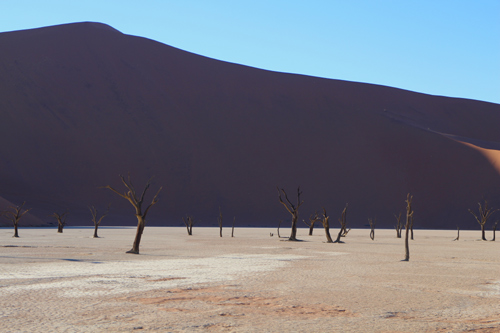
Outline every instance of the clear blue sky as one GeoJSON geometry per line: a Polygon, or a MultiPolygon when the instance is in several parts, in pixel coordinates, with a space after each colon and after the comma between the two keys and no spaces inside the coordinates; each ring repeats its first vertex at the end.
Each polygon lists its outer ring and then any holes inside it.
{"type": "Polygon", "coordinates": [[[75,0],[0,0],[0,32],[26,29],[72,22],[93,21],[109,24],[123,33],[145,37],[188,51],[218,59],[270,70],[386,85],[431,94],[467,98],[500,103],[500,0],[251,0],[75,0]]]}

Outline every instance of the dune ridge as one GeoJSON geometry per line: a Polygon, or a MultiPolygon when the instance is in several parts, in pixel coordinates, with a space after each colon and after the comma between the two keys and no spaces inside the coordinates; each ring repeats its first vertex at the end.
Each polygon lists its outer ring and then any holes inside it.
{"type": "Polygon", "coordinates": [[[277,200],[276,186],[284,187],[291,196],[301,187],[304,200],[300,220],[324,206],[334,218],[349,203],[348,221],[352,227],[365,226],[369,217],[376,217],[380,227],[393,227],[395,214],[404,209],[406,193],[414,194],[415,227],[423,228],[477,228],[476,223],[467,211],[483,198],[500,208],[500,174],[482,152],[438,133],[447,133],[484,142],[500,142],[500,105],[478,101],[427,95],[383,86],[267,71],[208,58],[140,37],[126,35],[106,25],[90,22],[0,33],[0,113],[3,120],[0,124],[0,195],[14,203],[26,201],[33,208],[33,214],[45,222],[53,211],[70,210],[68,224],[90,225],[89,205],[104,207],[111,201],[113,208],[106,223],[117,225],[131,225],[136,223],[129,203],[99,186],[110,185],[120,188],[119,174],[130,173],[137,188],[155,175],[152,191],[163,185],[160,201],[151,211],[148,222],[153,225],[182,225],[181,217],[191,213],[202,225],[215,226],[220,206],[227,222],[235,216],[239,226],[273,226],[289,218],[277,200]]]}

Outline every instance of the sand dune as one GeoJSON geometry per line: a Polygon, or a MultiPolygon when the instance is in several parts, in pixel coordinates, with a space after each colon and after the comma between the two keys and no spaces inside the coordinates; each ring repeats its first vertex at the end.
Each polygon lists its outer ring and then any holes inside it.
{"type": "Polygon", "coordinates": [[[289,331],[320,332],[497,332],[500,328],[500,291],[498,242],[479,241],[480,231],[462,231],[458,242],[451,241],[457,234],[453,231],[419,230],[410,245],[411,262],[400,262],[404,255],[403,240],[396,238],[394,230],[376,230],[375,241],[370,240],[367,229],[352,229],[342,244],[327,244],[323,233],[318,228],[313,236],[307,236],[307,229],[299,229],[300,242],[286,242],[269,236],[275,229],[253,228],[238,228],[233,239],[226,233],[220,239],[217,228],[195,228],[193,236],[187,236],[185,228],[150,227],[145,229],[141,256],[125,254],[133,238],[134,228],[102,228],[100,239],[92,239],[92,228],[67,228],[63,234],[57,234],[55,229],[24,229],[22,238],[10,239],[10,230],[0,229],[0,317],[0,331],[55,331],[90,332],[101,331],[124,332],[134,331],[157,332],[161,331],[186,332],[200,331],[277,332],[289,331]]]}
{"type": "Polygon", "coordinates": [[[192,213],[201,225],[216,225],[220,206],[227,222],[235,216],[239,226],[276,226],[280,219],[289,218],[277,199],[276,186],[284,187],[293,198],[298,185],[303,189],[301,219],[324,206],[332,216],[340,215],[345,203],[349,203],[349,224],[355,227],[366,225],[368,217],[377,218],[379,226],[392,227],[395,214],[404,209],[406,193],[414,194],[415,226],[421,228],[476,228],[476,222],[467,211],[484,197],[500,208],[500,174],[479,151],[436,133],[446,133],[487,142],[500,142],[500,105],[476,101],[426,95],[389,87],[272,72],[219,61],[193,54],[144,38],[125,35],[106,25],[87,22],[0,34],[0,114],[2,118],[0,125],[0,195],[13,203],[28,202],[34,215],[46,222],[54,211],[70,210],[68,224],[91,225],[87,206],[94,205],[103,208],[111,201],[113,208],[105,223],[123,225],[136,224],[132,208],[123,200],[109,191],[97,188],[104,185],[121,186],[118,175],[130,172],[137,188],[154,175],[153,189],[164,186],[159,204],[151,210],[148,223],[159,225],[182,225],[181,217],[192,213]]]}

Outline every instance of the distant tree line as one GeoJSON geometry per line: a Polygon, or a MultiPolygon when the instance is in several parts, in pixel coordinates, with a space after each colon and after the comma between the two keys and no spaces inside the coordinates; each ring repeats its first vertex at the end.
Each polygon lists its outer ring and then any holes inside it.
{"type": "MultiPolygon", "coordinates": [[[[150,187],[153,177],[148,180],[142,191],[137,192],[129,174],[127,178],[120,174],[120,178],[125,190],[121,192],[109,185],[101,187],[110,190],[126,200],[133,206],[137,220],[136,232],[132,248],[125,253],[139,254],[140,241],[146,224],[146,217],[151,208],[159,201],[159,197],[162,187],[158,189],[149,204],[145,204],[145,197],[150,187]]],[[[346,237],[351,229],[347,229],[347,213],[348,205],[347,202],[338,219],[340,226],[335,242],[332,238],[330,232],[330,217],[324,207],[322,209],[323,213],[320,217],[317,211],[311,214],[308,221],[302,220],[309,228],[309,235],[313,235],[314,226],[317,222],[321,223],[324,229],[327,243],[344,243],[341,238],[346,237]]],[[[297,191],[297,197],[296,202],[292,202],[284,189],[277,187],[278,200],[291,216],[291,232],[288,241],[297,241],[297,226],[300,208],[304,202],[301,198],[302,192],[298,186],[297,191]]],[[[395,229],[397,238],[401,238],[403,226],[405,230],[405,257],[402,261],[409,261],[409,239],[413,240],[414,212],[412,206],[413,196],[408,193],[406,200],[406,223],[401,222],[402,214],[394,215],[396,219],[395,229]]],[[[19,238],[18,228],[21,218],[32,209],[25,209],[26,201],[20,205],[16,206],[8,206],[6,210],[0,212],[0,216],[10,221],[15,229],[13,237],[19,238]]],[[[499,210],[488,207],[488,202],[484,199],[484,203],[478,202],[478,213],[469,210],[481,227],[481,239],[486,241],[485,226],[493,214],[499,210]]],[[[101,215],[94,205],[89,207],[94,228],[93,238],[98,238],[98,228],[105,217],[110,213],[110,203],[101,215]]],[[[58,227],[57,232],[62,234],[68,214],[67,210],[61,213],[56,211],[50,216],[56,219],[58,227]]],[[[188,235],[193,235],[194,217],[189,215],[182,219],[186,227],[188,235]]],[[[219,208],[219,215],[217,219],[219,228],[219,237],[223,237],[223,218],[221,206],[219,208]]],[[[375,241],[375,233],[376,219],[368,218],[370,229],[370,238],[375,241]]],[[[495,241],[496,228],[498,224],[498,220],[493,223],[493,236],[491,240],[495,241]]],[[[234,231],[236,216],[232,221],[231,237],[234,237],[234,231]]],[[[457,237],[453,240],[458,241],[460,229],[457,225],[457,237]]],[[[279,230],[282,222],[280,219],[278,226],[278,237],[281,238],[279,230]]]]}

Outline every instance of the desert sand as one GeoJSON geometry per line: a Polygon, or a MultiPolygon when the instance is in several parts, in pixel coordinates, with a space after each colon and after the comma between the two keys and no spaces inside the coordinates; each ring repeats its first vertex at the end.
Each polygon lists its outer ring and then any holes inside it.
{"type": "Polygon", "coordinates": [[[191,213],[207,227],[216,226],[220,208],[228,220],[235,216],[239,226],[258,227],[274,226],[289,215],[278,202],[276,187],[284,188],[293,199],[298,186],[303,190],[301,212],[306,217],[323,207],[333,216],[339,216],[345,204],[349,202],[349,224],[354,227],[364,228],[369,217],[377,217],[378,227],[392,228],[395,214],[404,209],[407,193],[414,195],[415,227],[427,229],[477,228],[476,221],[468,212],[484,198],[495,208],[500,207],[500,174],[490,157],[500,151],[500,104],[429,95],[378,85],[267,71],[208,58],[145,38],[124,34],[106,25],[93,22],[82,22],[28,30],[0,33],[0,147],[0,196],[16,206],[25,201],[39,227],[55,222],[49,215],[69,209],[68,225],[77,225],[75,221],[89,219],[88,205],[104,210],[110,202],[113,208],[106,220],[107,225],[132,225],[136,222],[128,202],[101,187],[108,185],[123,190],[119,175],[130,175],[139,192],[151,176],[155,177],[146,201],[163,185],[160,201],[148,215],[149,225],[180,226],[180,217],[191,213]],[[489,149],[488,153],[450,139],[450,136],[489,149]]]}
{"type": "MultiPolygon", "coordinates": [[[[397,239],[394,230],[376,230],[374,242],[369,237],[369,229],[354,229],[346,236],[344,244],[328,244],[321,229],[315,229],[313,236],[307,236],[307,229],[299,229],[300,242],[289,242],[278,238],[275,229],[259,228],[236,228],[234,239],[227,228],[220,239],[217,228],[193,228],[193,236],[188,236],[184,227],[146,227],[141,244],[141,255],[124,254],[131,246],[135,228],[101,228],[98,239],[92,238],[92,228],[66,228],[63,234],[57,234],[54,228],[20,228],[20,239],[11,238],[13,229],[0,228],[0,332],[170,332],[216,331],[239,332],[469,332],[498,332],[500,328],[500,242],[479,241],[480,231],[461,231],[459,242],[454,240],[457,231],[415,230],[415,239],[410,244],[410,262],[404,262],[404,239],[397,239]]],[[[281,228],[281,236],[287,235],[289,230],[281,228]]]]}

